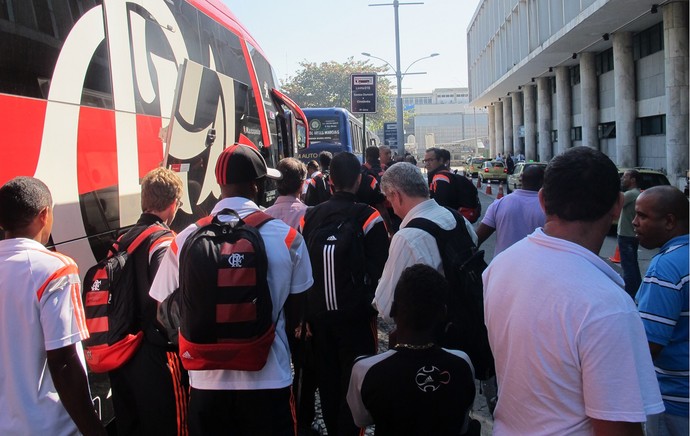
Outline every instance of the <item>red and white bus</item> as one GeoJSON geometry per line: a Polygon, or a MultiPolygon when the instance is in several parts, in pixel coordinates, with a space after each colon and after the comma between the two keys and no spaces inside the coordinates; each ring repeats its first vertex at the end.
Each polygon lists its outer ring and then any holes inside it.
{"type": "MultiPolygon", "coordinates": [[[[219,0],[9,0],[0,2],[0,185],[18,175],[36,176],[50,187],[55,203],[52,242],[57,249],[75,258],[83,271],[101,257],[117,231],[135,222],[140,213],[139,180],[151,169],[162,164],[177,170],[187,185],[183,207],[174,224],[178,229],[209,211],[219,194],[213,175],[215,159],[224,147],[238,141],[255,144],[271,166],[307,144],[306,119],[300,109],[277,89],[277,77],[255,40],[219,0]]],[[[270,185],[262,202],[269,205],[276,193],[270,185]]]]}

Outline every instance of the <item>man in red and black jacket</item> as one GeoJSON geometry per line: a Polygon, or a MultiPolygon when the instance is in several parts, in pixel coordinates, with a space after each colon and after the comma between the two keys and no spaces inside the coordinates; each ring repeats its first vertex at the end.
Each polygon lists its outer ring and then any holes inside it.
{"type": "Polygon", "coordinates": [[[345,400],[351,369],[355,358],[364,354],[375,354],[377,349],[376,313],[371,304],[375,289],[388,256],[389,239],[386,227],[378,211],[370,206],[359,201],[356,195],[362,178],[359,161],[353,153],[342,152],[334,157],[331,163],[330,176],[336,192],[329,200],[308,210],[303,219],[302,234],[307,244],[315,283],[307,293],[307,318],[312,336],[312,345],[318,376],[318,383],[324,420],[329,434],[348,435],[359,434],[345,400]]]}
{"type": "Polygon", "coordinates": [[[434,147],[427,150],[423,161],[427,170],[427,174],[430,191],[430,197],[436,200],[439,205],[451,208],[461,213],[472,223],[476,222],[481,212],[481,208],[476,187],[466,178],[458,175],[450,171],[450,151],[434,147]]]}

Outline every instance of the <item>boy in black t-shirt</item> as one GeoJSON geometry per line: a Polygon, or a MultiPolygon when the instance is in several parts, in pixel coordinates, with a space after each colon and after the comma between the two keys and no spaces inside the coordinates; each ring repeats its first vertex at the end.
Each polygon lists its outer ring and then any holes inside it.
{"type": "Polygon", "coordinates": [[[462,351],[444,349],[434,344],[434,327],[445,317],[445,305],[448,283],[442,275],[427,265],[418,264],[405,269],[397,285],[391,315],[396,321],[398,342],[394,349],[378,355],[358,360],[353,367],[347,398],[355,423],[362,428],[375,423],[377,435],[416,435],[421,434],[452,435],[479,434],[478,421],[470,425],[469,412],[475,398],[474,371],[468,356],[462,351]]]}

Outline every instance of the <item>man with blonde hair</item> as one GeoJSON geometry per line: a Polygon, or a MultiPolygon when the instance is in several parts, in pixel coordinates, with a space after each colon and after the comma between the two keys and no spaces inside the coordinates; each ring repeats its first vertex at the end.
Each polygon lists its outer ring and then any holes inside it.
{"type": "Polygon", "coordinates": [[[135,225],[118,239],[123,243],[133,240],[146,229],[152,226],[159,227],[134,252],[129,262],[133,262],[137,297],[135,319],[140,320],[140,327],[144,335],[141,345],[132,358],[119,368],[109,372],[118,434],[178,434],[186,432],[186,424],[188,381],[172,341],[165,329],[157,320],[157,302],[149,296],[149,289],[163,257],[175,234],[168,228],[182,204],[183,184],[177,174],[169,169],[158,167],[146,174],[141,183],[141,207],[143,212],[135,225]]]}

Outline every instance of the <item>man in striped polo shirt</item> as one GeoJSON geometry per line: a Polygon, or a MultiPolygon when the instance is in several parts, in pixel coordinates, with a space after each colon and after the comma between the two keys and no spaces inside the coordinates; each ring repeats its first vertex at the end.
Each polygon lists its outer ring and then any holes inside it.
{"type": "Polygon", "coordinates": [[[671,186],[657,186],[642,192],[635,203],[635,217],[632,223],[641,246],[649,249],[660,248],[659,253],[652,259],[636,297],[648,340],[651,353],[665,408],[665,413],[651,417],[647,424],[647,435],[688,435],[689,380],[688,375],[689,365],[688,282],[689,278],[688,219],[688,201],[681,191],[671,186]]]}

